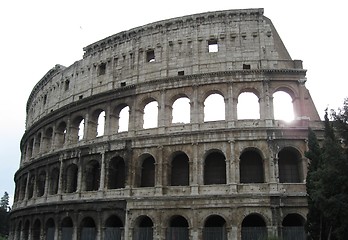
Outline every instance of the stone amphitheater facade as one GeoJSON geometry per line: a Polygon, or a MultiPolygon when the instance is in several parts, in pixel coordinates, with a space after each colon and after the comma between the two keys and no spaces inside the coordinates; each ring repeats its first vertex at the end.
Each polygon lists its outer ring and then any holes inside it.
{"type": "Polygon", "coordinates": [[[10,239],[83,239],[259,239],[254,236],[277,236],[288,239],[302,238],[307,206],[305,181],[308,161],[305,157],[308,126],[321,134],[322,124],[305,84],[306,72],[300,60],[292,60],[271,21],[263,15],[263,8],[209,12],[160,21],[115,34],[85,47],[83,58],[68,67],[56,65],[33,88],[27,103],[26,130],[21,141],[21,159],[20,166],[14,177],[16,186],[15,197],[11,218],[10,239]],[[295,119],[290,122],[274,119],[273,94],[281,91],[291,96],[295,119]],[[254,119],[241,119],[238,104],[239,96],[246,92],[257,98],[258,117],[254,119]],[[222,101],[222,108],[216,105],[214,116],[223,115],[221,119],[207,120],[207,101],[213,95],[222,101]],[[174,122],[176,115],[186,115],[188,120],[184,122],[174,122]],[[147,113],[147,104],[155,104],[155,111],[147,113]],[[146,126],[146,114],[154,125],[146,126]],[[174,105],[179,100],[183,100],[184,105],[174,105]]]}

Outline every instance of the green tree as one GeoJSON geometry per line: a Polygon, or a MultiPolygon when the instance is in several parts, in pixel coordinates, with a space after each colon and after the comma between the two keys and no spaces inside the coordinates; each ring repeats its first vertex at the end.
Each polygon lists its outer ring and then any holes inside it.
{"type": "Polygon", "coordinates": [[[9,206],[9,195],[6,191],[0,201],[0,207],[6,210],[7,211],[8,211],[10,207],[9,206]]]}
{"type": "Polygon", "coordinates": [[[7,192],[6,191],[0,201],[0,237],[9,235],[8,234],[9,228],[9,218],[10,210],[11,210],[9,206],[9,196],[7,192]]]}
{"type": "MultiPolygon", "coordinates": [[[[339,135],[342,139],[343,140],[345,145],[347,146],[348,144],[348,98],[345,98],[343,107],[338,109],[337,111],[331,110],[331,115],[334,121],[335,127],[336,128],[339,135]]],[[[348,150],[348,148],[345,149],[348,150]]],[[[347,155],[347,150],[346,153],[347,155]]]]}
{"type": "Polygon", "coordinates": [[[311,235],[312,239],[322,239],[323,226],[325,226],[325,221],[321,212],[320,212],[318,204],[319,200],[319,193],[321,190],[318,184],[320,178],[318,170],[318,167],[322,153],[316,136],[313,130],[309,128],[308,143],[308,149],[310,150],[305,153],[306,157],[311,161],[308,167],[306,186],[308,195],[308,208],[309,210],[307,216],[306,229],[311,235]]]}
{"type": "Polygon", "coordinates": [[[336,137],[332,124],[329,120],[327,110],[325,116],[325,135],[321,148],[312,130],[309,130],[308,143],[309,150],[305,155],[310,159],[310,163],[307,176],[307,187],[309,211],[307,218],[307,229],[312,239],[325,239],[342,240],[347,238],[348,234],[348,159],[344,149],[341,143],[336,137]]]}
{"type": "Polygon", "coordinates": [[[348,203],[346,194],[348,187],[348,173],[347,160],[342,147],[339,141],[335,136],[333,128],[326,114],[325,117],[325,138],[322,150],[322,162],[320,171],[321,173],[321,179],[320,177],[322,188],[320,206],[324,216],[328,221],[329,230],[328,235],[328,239],[346,239],[347,235],[343,234],[348,231],[348,227],[346,230],[344,228],[348,226],[344,226],[344,218],[348,217],[348,213],[343,207],[348,203]]]}
{"type": "Polygon", "coordinates": [[[338,169],[337,174],[337,180],[340,185],[336,186],[337,194],[331,199],[330,203],[336,206],[336,210],[337,214],[336,220],[338,223],[335,232],[339,239],[347,239],[348,233],[348,98],[346,98],[343,103],[343,107],[338,109],[337,112],[331,109],[331,115],[333,119],[333,123],[339,137],[339,141],[336,140],[337,145],[339,145],[342,149],[340,157],[335,159],[336,168],[338,169]]]}

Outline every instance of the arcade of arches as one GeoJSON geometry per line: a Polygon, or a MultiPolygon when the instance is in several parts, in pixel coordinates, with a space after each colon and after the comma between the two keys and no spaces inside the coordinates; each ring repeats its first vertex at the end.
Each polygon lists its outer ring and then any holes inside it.
{"type": "Polygon", "coordinates": [[[71,159],[51,167],[41,167],[20,176],[16,183],[16,193],[15,203],[35,198],[64,193],[85,192],[112,189],[154,187],[159,185],[166,186],[213,185],[224,185],[232,183],[243,184],[259,184],[276,182],[281,183],[303,183],[305,176],[307,161],[298,150],[292,147],[284,147],[274,157],[274,161],[264,156],[270,155],[254,147],[250,147],[243,150],[237,159],[227,159],[225,153],[217,149],[208,150],[202,157],[194,162],[193,157],[182,151],[177,151],[170,154],[168,161],[162,161],[162,166],[159,166],[158,155],[143,154],[137,159],[130,159],[118,155],[109,157],[104,154],[89,155],[85,157],[71,159]],[[202,180],[193,180],[194,165],[200,165],[201,172],[198,176],[203,176],[202,180]],[[164,176],[168,178],[159,182],[164,176]],[[162,176],[160,170],[165,172],[162,176]],[[231,163],[234,168],[231,170],[231,163]]]}
{"type": "MultiPolygon", "coordinates": [[[[83,113],[76,113],[74,117],[60,120],[57,126],[47,126],[40,130],[29,139],[22,155],[22,162],[25,162],[41,154],[47,153],[53,150],[61,148],[67,145],[75,144],[83,140],[88,140],[98,138],[116,133],[121,133],[130,131],[129,125],[131,109],[127,104],[121,104],[112,112],[106,112],[107,106],[100,108],[94,109],[92,113],[87,116],[83,113]]],[[[264,111],[261,107],[257,96],[251,92],[242,92],[237,99],[236,112],[237,120],[247,120],[245,119],[256,120],[261,119],[261,115],[265,115],[264,111]]],[[[234,108],[225,104],[224,97],[218,93],[212,93],[206,97],[201,107],[203,113],[198,115],[204,116],[204,122],[228,120],[224,109],[234,108]]],[[[168,125],[183,124],[190,124],[195,117],[191,111],[193,111],[189,97],[178,97],[173,103],[170,111],[166,115],[170,114],[171,123],[168,125]]],[[[137,125],[142,125],[142,129],[157,128],[161,119],[158,102],[153,99],[149,99],[141,112],[142,123],[137,123],[137,125]]],[[[288,104],[285,112],[290,113],[290,116],[282,116],[280,108],[272,109],[271,117],[275,119],[279,119],[277,116],[283,117],[284,120],[294,119],[293,112],[292,98],[289,94],[283,91],[278,91],[273,95],[283,95],[282,99],[275,98],[273,102],[275,106],[282,104],[288,104]],[[283,100],[285,95],[287,102],[283,100]]],[[[131,127],[135,124],[131,123],[131,127]]]]}
{"type": "MultiPolygon", "coordinates": [[[[270,159],[266,158],[267,154],[254,147],[247,147],[241,151],[238,158],[228,161],[226,157],[228,154],[218,149],[211,149],[202,154],[203,159],[194,160],[192,155],[183,151],[175,151],[168,154],[168,161],[162,161],[162,165],[158,164],[160,156],[148,153],[142,154],[134,161],[125,154],[111,155],[107,154],[82,157],[74,160],[67,160],[58,165],[50,167],[42,167],[18,178],[15,203],[19,205],[28,202],[51,198],[56,196],[83,195],[88,193],[95,194],[102,191],[106,197],[123,194],[124,191],[146,189],[162,186],[175,191],[197,185],[219,187],[228,189],[230,184],[235,182],[240,186],[236,191],[243,193],[242,188],[249,187],[263,188],[259,186],[267,185],[274,180],[281,184],[294,184],[303,182],[305,160],[297,149],[288,146],[281,149],[276,155],[274,166],[278,169],[270,169],[270,159]],[[196,171],[192,167],[201,164],[201,172],[196,175],[203,176],[201,180],[195,179],[192,173],[196,171]],[[159,180],[160,169],[168,179],[159,180]],[[230,164],[234,165],[235,172],[231,172],[230,164]],[[274,179],[271,174],[279,174],[274,179]],[[136,163],[133,167],[132,162],[136,163]]],[[[21,218],[16,221],[16,232],[22,234],[15,239],[38,239],[43,235],[48,239],[127,239],[126,235],[134,239],[156,239],[155,236],[159,234],[168,239],[193,239],[189,236],[198,236],[203,239],[231,239],[226,236],[241,236],[241,239],[254,239],[253,236],[272,234],[277,232],[283,236],[291,236],[283,239],[292,239],[295,233],[297,237],[303,235],[303,229],[304,219],[299,214],[289,213],[284,219],[281,226],[271,226],[261,214],[250,214],[234,226],[230,226],[231,221],[219,215],[212,215],[206,218],[202,226],[192,226],[188,216],[182,216],[177,213],[170,217],[170,220],[164,230],[157,216],[131,216],[137,219],[124,220],[124,213],[113,215],[104,220],[88,211],[82,214],[85,218],[81,219],[75,216],[72,209],[69,217],[60,216],[64,219],[46,216],[36,220],[21,218]],[[127,229],[123,228],[125,221],[134,221],[133,226],[127,229]]],[[[102,210],[103,214],[107,214],[107,211],[102,210]]]]}
{"type": "Polygon", "coordinates": [[[58,220],[53,217],[49,217],[45,220],[36,217],[33,223],[29,220],[19,221],[17,228],[17,234],[14,239],[26,240],[30,239],[34,240],[45,239],[49,240],[58,239],[66,240],[81,239],[92,240],[96,239],[111,240],[115,240],[128,239],[127,236],[131,239],[140,240],[163,239],[170,240],[174,240],[178,239],[183,240],[195,239],[212,240],[210,239],[224,240],[239,236],[241,240],[258,239],[267,239],[268,236],[272,236],[276,231],[284,240],[305,239],[305,235],[303,229],[305,220],[299,213],[290,213],[285,216],[282,221],[282,225],[278,227],[269,226],[265,217],[258,213],[251,213],[245,216],[238,225],[230,225],[233,220],[217,214],[212,214],[202,219],[200,226],[194,225],[193,220],[181,215],[162,216],[166,218],[165,222],[161,224],[156,217],[144,215],[138,216],[131,222],[132,227],[128,229],[124,229],[124,220],[116,214],[109,214],[104,211],[102,219],[94,214],[89,215],[76,220],[76,214],[72,216],[62,216],[58,220]]]}

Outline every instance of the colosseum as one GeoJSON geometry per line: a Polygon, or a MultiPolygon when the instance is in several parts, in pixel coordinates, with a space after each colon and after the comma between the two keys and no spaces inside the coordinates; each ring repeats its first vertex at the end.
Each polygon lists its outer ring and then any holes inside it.
{"type": "Polygon", "coordinates": [[[307,211],[307,202],[305,181],[308,162],[305,156],[309,126],[321,135],[322,123],[306,86],[306,73],[301,60],[292,60],[273,24],[263,13],[263,9],[247,9],[208,12],[159,21],[115,34],[85,47],[83,58],[68,67],[57,65],[47,72],[33,88],[26,105],[26,130],[21,141],[21,159],[19,168],[14,177],[16,186],[9,240],[61,239],[66,240],[109,240],[113,239],[158,240],[212,240],[291,239],[305,239],[304,225],[307,211]],[[279,91],[290,97],[291,108],[284,107],[286,112],[294,111],[294,121],[285,121],[277,118],[275,107],[279,91]]]}

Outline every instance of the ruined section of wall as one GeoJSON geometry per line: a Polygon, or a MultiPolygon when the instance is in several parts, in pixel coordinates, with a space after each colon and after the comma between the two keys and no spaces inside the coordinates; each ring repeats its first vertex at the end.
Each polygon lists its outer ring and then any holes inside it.
{"type": "Polygon", "coordinates": [[[306,85],[306,73],[300,60],[292,60],[270,20],[263,16],[263,9],[248,9],[211,12],[187,16],[157,22],[116,34],[85,47],[84,58],[67,67],[56,65],[37,83],[28,99],[26,129],[21,141],[21,164],[15,175],[16,188],[11,220],[10,239],[112,239],[185,239],[251,239],[255,236],[289,236],[293,239],[303,239],[307,203],[305,182],[308,162],[306,158],[308,126],[312,128],[321,139],[322,125],[306,85]],[[278,102],[276,95],[280,91],[290,98],[291,106],[286,110],[295,113],[292,122],[277,119],[275,106],[278,102]],[[251,96],[242,108],[242,96],[246,93],[251,96]],[[254,116],[245,118],[243,113],[255,111],[254,116]],[[149,113],[149,106],[154,106],[149,113]]]}
{"type": "Polygon", "coordinates": [[[229,11],[205,13],[167,20],[147,25],[116,34],[84,48],[85,52],[84,58],[67,68],[59,66],[52,69],[56,74],[47,74],[37,85],[31,94],[27,104],[27,128],[44,116],[68,104],[106,91],[115,90],[129,85],[140,84],[155,80],[166,80],[179,75],[192,75],[228,71],[239,71],[245,69],[257,70],[262,69],[302,69],[302,64],[291,59],[270,20],[263,16],[263,9],[252,9],[241,12],[233,10],[229,11]]]}

